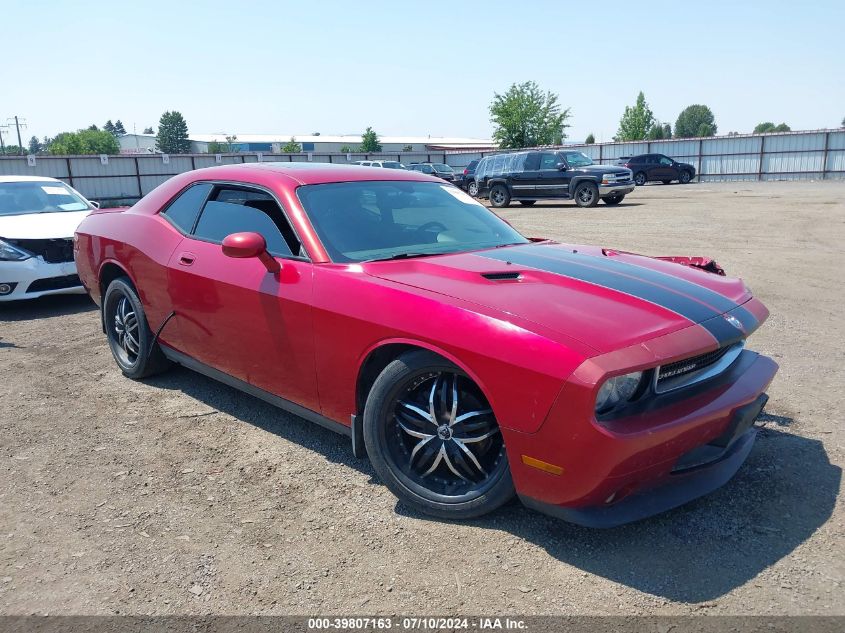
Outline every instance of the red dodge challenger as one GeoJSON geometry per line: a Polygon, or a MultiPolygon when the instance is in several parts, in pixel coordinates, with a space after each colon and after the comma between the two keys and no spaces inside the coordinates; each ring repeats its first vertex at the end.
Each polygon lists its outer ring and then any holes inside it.
{"type": "Polygon", "coordinates": [[[379,477],[407,505],[440,518],[459,519],[487,514],[517,494],[526,506],[587,526],[608,527],[650,516],[712,491],[729,480],[748,456],[755,438],[753,422],[763,408],[777,364],[744,347],[747,338],[769,314],[741,280],[728,277],[713,262],[699,258],[658,258],[525,237],[456,187],[418,172],[317,164],[259,163],[195,170],[168,180],[128,210],[95,210],[77,229],[74,254],[82,283],[100,307],[103,327],[118,367],[130,378],[144,378],[178,363],[350,437],[355,456],[368,455],[379,477]]]}

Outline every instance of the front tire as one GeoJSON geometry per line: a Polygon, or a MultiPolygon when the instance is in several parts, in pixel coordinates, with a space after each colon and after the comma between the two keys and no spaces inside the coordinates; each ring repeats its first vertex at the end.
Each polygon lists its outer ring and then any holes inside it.
{"type": "Polygon", "coordinates": [[[691,173],[687,170],[681,171],[679,183],[683,184],[687,184],[691,182],[692,177],[691,173]]]}
{"type": "Polygon", "coordinates": [[[489,197],[492,206],[496,208],[504,208],[510,206],[511,196],[506,186],[502,184],[497,184],[492,187],[489,197]]]}
{"type": "Polygon", "coordinates": [[[575,187],[574,198],[577,206],[584,208],[594,207],[598,204],[599,198],[599,194],[598,189],[594,183],[590,182],[582,182],[575,187]]]}
{"type": "Polygon", "coordinates": [[[366,449],[377,475],[401,502],[421,512],[444,519],[467,519],[487,514],[509,501],[515,494],[501,432],[488,402],[478,386],[454,364],[428,351],[419,350],[404,354],[387,366],[375,381],[365,406],[363,426],[366,449]]]}
{"type": "Polygon", "coordinates": [[[165,370],[170,366],[170,362],[165,358],[157,343],[151,348],[153,335],[150,329],[141,303],[136,291],[127,277],[121,277],[112,281],[105,292],[102,304],[103,321],[112,354],[123,374],[132,379],[138,379],[150,376],[165,370]]]}
{"type": "Polygon", "coordinates": [[[634,176],[634,181],[635,185],[639,186],[643,186],[646,184],[647,180],[646,176],[644,172],[637,172],[634,176]]]}

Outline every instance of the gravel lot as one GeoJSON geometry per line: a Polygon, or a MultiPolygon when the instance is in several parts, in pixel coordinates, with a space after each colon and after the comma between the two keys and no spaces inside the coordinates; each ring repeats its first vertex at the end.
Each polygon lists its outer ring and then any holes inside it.
{"type": "Polygon", "coordinates": [[[456,614],[845,614],[845,563],[841,471],[845,456],[843,389],[845,382],[843,259],[845,248],[845,183],[729,183],[641,187],[620,206],[580,210],[570,203],[510,209],[502,214],[524,233],[656,254],[712,255],[729,273],[744,277],[773,314],[750,344],[781,363],[754,453],[732,482],[710,496],[657,518],[607,531],[584,530],[512,505],[483,520],[456,525],[409,513],[377,480],[368,462],[353,459],[348,440],[182,368],[141,383],[123,378],[112,361],[93,304],[85,297],[61,297],[0,308],[0,613],[147,614],[456,614]]]}

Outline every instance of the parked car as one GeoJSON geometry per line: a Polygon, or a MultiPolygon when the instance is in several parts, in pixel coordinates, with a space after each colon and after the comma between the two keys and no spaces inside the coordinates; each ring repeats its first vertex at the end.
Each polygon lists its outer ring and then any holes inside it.
{"type": "Polygon", "coordinates": [[[547,150],[543,151],[526,151],[488,156],[482,159],[476,168],[475,177],[478,188],[477,197],[488,198],[494,207],[500,208],[509,206],[512,201],[518,201],[525,206],[530,206],[543,199],[574,199],[578,207],[594,207],[600,199],[609,205],[619,204],[627,194],[634,190],[631,171],[621,167],[594,164],[590,158],[578,151],[547,150]]]}
{"type": "Polygon", "coordinates": [[[397,161],[381,160],[362,160],[353,162],[355,165],[364,166],[368,166],[395,169],[406,169],[406,167],[401,163],[397,161]]]}
{"type": "Polygon", "coordinates": [[[645,154],[632,157],[623,157],[618,160],[618,164],[632,170],[635,185],[641,186],[651,181],[660,181],[664,184],[669,184],[673,181],[677,181],[683,184],[687,184],[695,177],[696,171],[694,166],[688,163],[680,163],[669,157],[662,154],[645,154]]]}
{"type": "Polygon", "coordinates": [[[92,212],[77,229],[77,265],[84,285],[100,308],[105,335],[119,369],[130,378],[150,377],[176,362],[350,437],[355,455],[368,455],[379,478],[410,508],[448,519],[475,517],[496,509],[516,494],[529,506],[584,525],[609,526],[645,517],[691,500],[724,484],[744,462],[756,437],[752,424],[766,401],[765,392],[778,367],[773,361],[745,348],[745,340],[766,319],[768,311],[741,280],[723,276],[717,266],[703,258],[654,258],[592,247],[528,239],[458,188],[417,172],[301,163],[264,163],[214,167],[175,175],[125,212],[92,212]]]}
{"type": "Polygon", "coordinates": [[[73,254],[73,235],[76,228],[85,216],[97,206],[60,180],[46,177],[20,176],[0,176],[0,302],[33,298],[52,294],[85,293],[76,272],[73,254]]]}
{"type": "Polygon", "coordinates": [[[476,159],[471,161],[462,171],[456,173],[455,177],[454,184],[470,194],[474,198],[477,194],[477,184],[474,178],[475,170],[481,159],[476,159]]]}
{"type": "Polygon", "coordinates": [[[441,163],[413,163],[407,167],[410,170],[417,171],[426,174],[434,176],[446,181],[451,182],[455,180],[455,174],[453,169],[451,166],[441,163]]]}

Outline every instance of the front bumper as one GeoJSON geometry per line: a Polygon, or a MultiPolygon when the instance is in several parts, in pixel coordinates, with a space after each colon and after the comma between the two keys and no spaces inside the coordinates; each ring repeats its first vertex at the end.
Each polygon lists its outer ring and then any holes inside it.
{"type": "Polygon", "coordinates": [[[522,502],[528,507],[570,522],[593,528],[609,528],[639,520],[673,509],[714,491],[728,482],[739,469],[751,452],[757,432],[752,426],[768,398],[762,395],[753,402],[738,410],[734,416],[728,432],[716,440],[691,451],[680,458],[675,467],[664,483],[628,496],[618,502],[594,506],[573,508],[549,504],[521,495],[522,502]],[[709,461],[701,464],[696,456],[708,454],[709,461]]]}
{"type": "Polygon", "coordinates": [[[775,362],[747,349],[720,375],[696,385],[666,394],[651,406],[633,416],[602,423],[597,422],[592,412],[595,390],[570,380],[537,433],[506,432],[505,439],[514,482],[519,495],[527,505],[576,523],[607,527],[643,518],[675,507],[718,488],[730,479],[748,455],[754,440],[751,425],[765,402],[765,393],[778,368],[775,362]],[[526,457],[559,467],[558,473],[545,472],[525,462],[526,457]]]}
{"type": "Polygon", "coordinates": [[[628,183],[624,184],[615,184],[599,185],[599,193],[600,197],[615,195],[626,195],[634,190],[636,186],[632,183],[628,183]]]}
{"type": "Polygon", "coordinates": [[[78,278],[75,262],[47,263],[40,257],[31,257],[22,261],[0,262],[0,284],[15,285],[10,293],[0,295],[0,302],[30,299],[48,295],[63,294],[84,294],[85,290],[78,278]]]}

